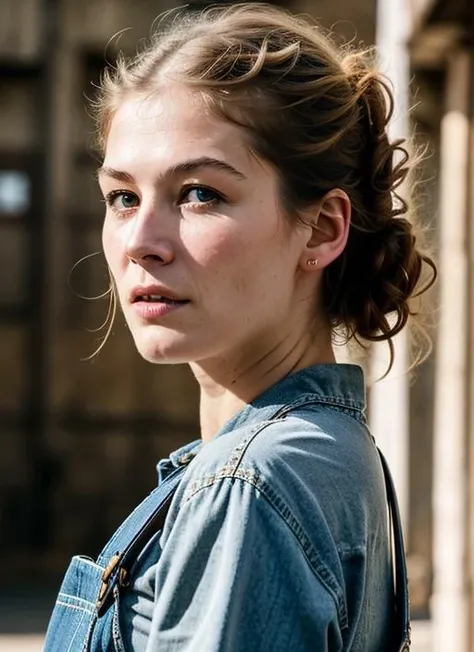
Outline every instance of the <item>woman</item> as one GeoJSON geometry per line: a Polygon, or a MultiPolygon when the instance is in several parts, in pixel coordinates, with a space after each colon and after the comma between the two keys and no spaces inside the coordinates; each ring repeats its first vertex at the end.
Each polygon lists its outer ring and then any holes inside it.
{"type": "Polygon", "coordinates": [[[406,153],[400,143],[390,143],[386,131],[392,100],[389,90],[363,54],[336,48],[320,30],[278,9],[260,4],[207,11],[198,18],[175,18],[133,62],[122,61],[105,76],[97,109],[99,137],[104,157],[98,176],[106,207],[102,244],[119,301],[140,355],[152,363],[189,363],[201,389],[201,438],[158,463],[159,486],[117,531],[96,562],[76,556],[65,578],[48,631],[46,651],[257,651],[378,652],[408,647],[406,577],[396,504],[365,420],[363,375],[360,367],[336,364],[332,346],[334,335],[389,342],[410,318],[409,301],[418,288],[424,266],[435,267],[420,251],[396,189],[408,172],[406,153]],[[387,517],[387,499],[393,513],[398,557],[395,599],[387,517]]]}

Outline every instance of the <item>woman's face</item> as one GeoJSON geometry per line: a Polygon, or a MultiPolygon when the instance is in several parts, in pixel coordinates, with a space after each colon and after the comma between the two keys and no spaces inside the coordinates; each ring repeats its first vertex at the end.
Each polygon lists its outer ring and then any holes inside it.
{"type": "Polygon", "coordinates": [[[301,310],[301,297],[298,288],[301,275],[300,260],[306,234],[299,228],[289,228],[281,213],[275,172],[250,152],[240,128],[213,116],[205,108],[198,94],[175,88],[145,99],[138,97],[125,100],[113,118],[108,136],[104,163],[99,173],[100,186],[107,205],[103,234],[103,246],[116,286],[123,311],[139,352],[151,362],[187,362],[264,355],[282,338],[290,334],[301,310]]]}

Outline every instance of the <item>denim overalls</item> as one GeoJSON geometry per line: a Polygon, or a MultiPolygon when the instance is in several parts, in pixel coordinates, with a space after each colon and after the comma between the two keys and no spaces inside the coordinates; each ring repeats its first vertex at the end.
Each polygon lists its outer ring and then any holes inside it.
{"type": "MultiPolygon", "coordinates": [[[[171,456],[173,460],[172,471],[165,475],[159,485],[136,509],[119,528],[95,562],[85,557],[74,557],[63,581],[48,629],[44,652],[131,652],[125,649],[121,636],[119,619],[121,591],[125,591],[129,580],[129,572],[138,554],[154,534],[162,529],[167,509],[191,459],[200,442],[193,442],[171,456]]],[[[379,652],[404,652],[409,650],[410,640],[409,610],[406,567],[400,518],[393,483],[384,458],[380,454],[393,532],[394,552],[393,556],[395,593],[393,614],[394,620],[393,634],[390,638],[390,647],[379,652]]],[[[287,415],[280,412],[280,422],[285,421],[287,415]]],[[[299,382],[296,378],[288,382],[294,383],[299,382]]],[[[317,389],[315,384],[312,391],[317,389]]]]}
{"type": "MultiPolygon", "coordinates": [[[[175,470],[142,502],[122,524],[110,540],[99,556],[96,562],[89,558],[77,555],[72,559],[61,586],[47,632],[44,652],[125,652],[122,644],[118,619],[119,597],[120,589],[126,585],[126,571],[132,564],[137,552],[162,525],[163,516],[166,512],[174,492],[186,468],[184,463],[175,470]]],[[[196,446],[198,442],[194,442],[181,449],[182,459],[186,460],[186,451],[196,446]]]]}

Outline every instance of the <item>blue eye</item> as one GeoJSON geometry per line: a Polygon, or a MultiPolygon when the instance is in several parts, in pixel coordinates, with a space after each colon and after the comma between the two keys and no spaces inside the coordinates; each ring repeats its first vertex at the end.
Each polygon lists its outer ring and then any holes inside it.
{"type": "Polygon", "coordinates": [[[107,195],[105,199],[106,203],[111,207],[117,210],[124,210],[126,211],[138,207],[139,203],[139,199],[135,193],[130,192],[122,190],[114,190],[107,195]]]}
{"type": "Polygon", "coordinates": [[[132,208],[137,206],[138,204],[138,200],[137,196],[131,193],[124,193],[120,195],[121,205],[125,208],[132,208]]]}
{"type": "Polygon", "coordinates": [[[210,204],[215,202],[221,200],[222,198],[217,192],[209,188],[202,186],[195,186],[185,190],[183,194],[183,200],[192,203],[210,204]]]}

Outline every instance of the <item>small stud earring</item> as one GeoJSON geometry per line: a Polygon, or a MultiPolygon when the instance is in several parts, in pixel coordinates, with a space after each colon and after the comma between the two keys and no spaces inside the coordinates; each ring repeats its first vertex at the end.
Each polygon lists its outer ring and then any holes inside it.
{"type": "Polygon", "coordinates": [[[319,259],[310,259],[307,261],[307,265],[310,266],[317,266],[319,261],[317,260],[319,259]]]}

